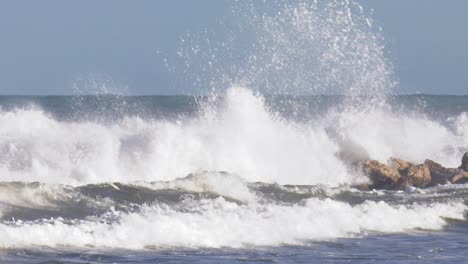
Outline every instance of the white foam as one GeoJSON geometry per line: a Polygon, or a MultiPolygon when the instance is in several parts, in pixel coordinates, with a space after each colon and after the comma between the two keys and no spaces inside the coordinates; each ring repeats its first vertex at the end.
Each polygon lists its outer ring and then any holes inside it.
{"type": "Polygon", "coordinates": [[[330,126],[339,136],[340,145],[344,148],[351,146],[360,152],[364,152],[367,158],[377,159],[383,162],[387,161],[391,157],[397,157],[414,162],[424,162],[425,159],[432,159],[447,166],[456,167],[460,165],[461,158],[468,145],[466,134],[466,122],[463,118],[466,114],[463,113],[452,122],[452,127],[446,126],[438,122],[421,115],[414,116],[398,113],[394,113],[380,109],[372,109],[372,111],[362,111],[364,112],[352,111],[347,113],[343,113],[330,119],[333,123],[330,126]]]}
{"type": "Polygon", "coordinates": [[[227,171],[238,174],[248,181],[256,181],[305,184],[323,183],[336,184],[345,181],[349,178],[344,167],[333,154],[337,151],[337,147],[327,136],[323,129],[293,124],[276,116],[266,110],[261,97],[254,96],[251,91],[241,88],[233,88],[228,92],[223,108],[197,118],[182,122],[156,121],[146,121],[136,118],[128,118],[115,125],[106,125],[94,123],[75,123],[59,122],[36,110],[22,110],[0,113],[0,144],[3,155],[0,165],[2,172],[0,179],[6,181],[16,180],[76,184],[116,181],[126,182],[139,180],[143,181],[172,180],[200,170],[219,171],[227,171]]]}
{"type": "Polygon", "coordinates": [[[238,176],[220,172],[201,172],[192,174],[188,177],[166,182],[154,182],[150,184],[142,182],[138,184],[155,189],[171,189],[195,192],[205,192],[214,193],[244,202],[255,202],[257,197],[249,190],[248,186],[244,180],[238,176]]]}
{"type": "Polygon", "coordinates": [[[382,232],[404,232],[418,228],[436,230],[443,228],[446,223],[445,218],[462,219],[466,206],[462,203],[439,204],[425,205],[415,204],[408,206],[392,206],[383,202],[374,202],[368,201],[355,207],[339,201],[311,199],[305,201],[303,205],[289,206],[252,204],[248,205],[239,205],[220,198],[216,200],[187,201],[182,205],[183,211],[165,206],[149,206],[141,213],[119,214],[120,220],[111,224],[101,221],[77,221],[72,225],[57,220],[44,223],[19,223],[15,226],[0,225],[0,246],[4,248],[35,246],[45,246],[98,247],[140,249],[151,247],[228,247],[273,246],[285,244],[301,245],[309,241],[326,240],[336,238],[362,235],[369,231],[382,232]]]}
{"type": "Polygon", "coordinates": [[[234,87],[229,90],[219,108],[206,108],[203,115],[187,120],[171,121],[152,121],[130,116],[111,125],[94,122],[72,122],[58,121],[39,110],[32,109],[0,112],[0,181],[35,181],[76,185],[101,182],[163,181],[176,179],[197,171],[227,171],[240,176],[246,181],[277,182],[281,184],[322,184],[335,185],[357,181],[360,176],[348,171],[345,164],[336,157],[337,153],[349,148],[357,150],[367,157],[384,161],[393,155],[416,162],[421,162],[428,157],[448,166],[458,166],[464,147],[468,145],[466,137],[466,114],[462,114],[446,126],[423,117],[399,115],[384,110],[341,112],[315,118],[314,122],[300,123],[286,120],[268,109],[263,102],[263,98],[244,88],[234,87]]]}

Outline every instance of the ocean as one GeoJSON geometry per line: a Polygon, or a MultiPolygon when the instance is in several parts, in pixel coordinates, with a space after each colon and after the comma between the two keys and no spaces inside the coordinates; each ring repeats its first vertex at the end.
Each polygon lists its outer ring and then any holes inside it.
{"type": "MultiPolygon", "coordinates": [[[[368,176],[352,162],[373,159],[385,164],[392,156],[418,165],[430,159],[450,168],[458,167],[468,147],[468,96],[432,95],[395,95],[402,90],[392,61],[397,60],[389,51],[380,23],[372,21],[372,13],[353,1],[274,0],[268,1],[236,1],[231,10],[239,23],[219,23],[226,27],[222,37],[213,36],[209,30],[180,36],[180,47],[161,61],[174,83],[154,82],[149,94],[164,90],[176,93],[177,84],[194,96],[132,96],[132,86],[125,90],[111,80],[86,78],[73,84],[74,96],[0,96],[0,262],[11,263],[389,263],[467,263],[468,233],[468,185],[444,183],[428,188],[409,187],[404,190],[380,190],[356,188],[370,182],[368,176]]],[[[125,69],[136,72],[142,70],[134,65],[125,65],[125,69]]],[[[154,47],[158,56],[168,55],[154,47]]],[[[42,94],[47,87],[36,87],[42,94]]],[[[426,87],[408,87],[416,91],[426,87]]],[[[149,74],[155,69],[143,69],[149,74]]]]}
{"type": "Polygon", "coordinates": [[[313,96],[262,95],[242,87],[231,87],[221,96],[126,96],[118,95],[54,96],[0,96],[0,261],[6,263],[267,263],[374,263],[466,263],[468,224],[467,219],[468,185],[445,184],[425,189],[414,188],[406,191],[378,190],[360,191],[352,186],[369,180],[362,172],[351,169],[339,153],[387,161],[391,156],[417,163],[432,159],[448,167],[459,167],[464,152],[468,150],[468,96],[407,95],[389,96],[377,106],[356,108],[352,101],[367,102],[365,96],[358,99],[332,95],[313,96]]]}

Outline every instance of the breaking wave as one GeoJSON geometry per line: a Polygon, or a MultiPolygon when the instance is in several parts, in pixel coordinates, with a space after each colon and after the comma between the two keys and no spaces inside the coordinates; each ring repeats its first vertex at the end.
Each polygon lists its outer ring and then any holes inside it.
{"type": "Polygon", "coordinates": [[[419,230],[439,230],[447,225],[448,221],[463,220],[466,206],[461,199],[466,189],[452,189],[444,196],[434,190],[423,193],[406,194],[377,192],[365,194],[352,189],[297,186],[282,186],[273,184],[247,183],[237,176],[224,173],[203,173],[174,181],[134,184],[107,184],[73,187],[60,185],[11,183],[2,185],[2,215],[0,248],[33,247],[76,247],[121,248],[137,250],[178,247],[189,248],[208,247],[212,248],[257,246],[304,245],[312,241],[361,236],[371,233],[412,232],[419,230]],[[9,194],[15,193],[13,199],[9,194]]]}
{"type": "Polygon", "coordinates": [[[197,171],[226,171],[237,174],[248,181],[275,182],[282,184],[324,184],[334,186],[353,183],[362,179],[347,169],[346,164],[337,156],[344,152],[385,161],[393,155],[419,163],[430,157],[449,166],[458,166],[460,157],[468,144],[466,112],[449,120],[447,124],[421,116],[408,116],[381,110],[370,112],[340,112],[332,111],[307,121],[292,121],[269,109],[262,97],[244,88],[234,87],[229,90],[219,107],[206,109],[198,116],[176,120],[151,120],[135,117],[127,117],[112,123],[60,121],[38,109],[22,109],[0,112],[0,181],[14,181],[56,183],[75,185],[93,183],[173,180],[197,171]]]}

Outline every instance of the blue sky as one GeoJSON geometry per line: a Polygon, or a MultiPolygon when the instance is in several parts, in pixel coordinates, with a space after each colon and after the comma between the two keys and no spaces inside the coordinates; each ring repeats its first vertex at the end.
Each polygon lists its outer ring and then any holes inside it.
{"type": "MultiPolygon", "coordinates": [[[[231,2],[227,0],[203,0],[197,1],[167,0],[153,1],[145,0],[135,1],[107,0],[95,1],[89,0],[73,1],[47,0],[41,1],[5,0],[0,2],[0,94],[73,94],[73,84],[80,80],[99,76],[112,79],[118,85],[127,87],[130,94],[176,94],[192,92],[189,82],[182,81],[182,72],[168,72],[164,65],[160,51],[170,57],[176,53],[181,36],[187,33],[197,34],[205,29],[215,32],[222,38],[224,29],[219,22],[236,23],[236,18],[231,15],[231,2]]],[[[387,49],[395,66],[400,85],[398,93],[468,94],[468,1],[398,0],[359,0],[366,10],[374,9],[373,19],[383,26],[387,49]]]]}

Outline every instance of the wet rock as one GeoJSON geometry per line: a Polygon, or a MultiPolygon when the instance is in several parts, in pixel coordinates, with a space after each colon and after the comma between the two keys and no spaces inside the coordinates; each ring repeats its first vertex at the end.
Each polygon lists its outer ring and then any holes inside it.
{"type": "Polygon", "coordinates": [[[415,187],[423,188],[428,186],[431,182],[431,174],[429,169],[427,165],[425,164],[419,164],[421,165],[416,165],[412,166],[408,169],[407,173],[404,178],[406,178],[409,184],[415,187]]]}
{"type": "Polygon", "coordinates": [[[422,164],[416,165],[398,158],[390,158],[388,165],[383,164],[375,160],[367,160],[357,163],[359,166],[355,169],[362,169],[364,173],[368,175],[372,183],[367,186],[355,186],[356,188],[364,190],[368,188],[373,189],[402,190],[406,190],[417,187],[422,188],[450,183],[455,184],[468,183],[468,151],[463,155],[461,167],[457,168],[447,168],[436,162],[428,159],[422,164]]]}
{"type": "Polygon", "coordinates": [[[451,178],[450,182],[454,184],[460,184],[467,183],[468,181],[468,171],[460,171],[460,172],[451,178]]]}
{"type": "Polygon", "coordinates": [[[371,187],[377,189],[395,189],[400,181],[401,177],[397,170],[390,167],[375,160],[368,160],[363,163],[363,171],[369,176],[372,183],[371,187]]]}
{"type": "Polygon", "coordinates": [[[391,157],[393,158],[390,158],[389,164],[391,168],[395,169],[402,175],[406,174],[408,170],[411,166],[414,166],[414,164],[407,162],[401,159],[395,158],[391,157]]]}
{"type": "Polygon", "coordinates": [[[462,158],[462,163],[460,167],[458,168],[461,169],[465,171],[468,171],[468,152],[465,152],[462,158]]]}
{"type": "Polygon", "coordinates": [[[451,183],[451,179],[456,175],[460,173],[461,171],[460,169],[446,168],[441,165],[438,163],[431,160],[427,159],[424,164],[427,166],[430,172],[431,177],[431,181],[430,186],[434,186],[440,184],[444,184],[450,181],[451,183]]]}

